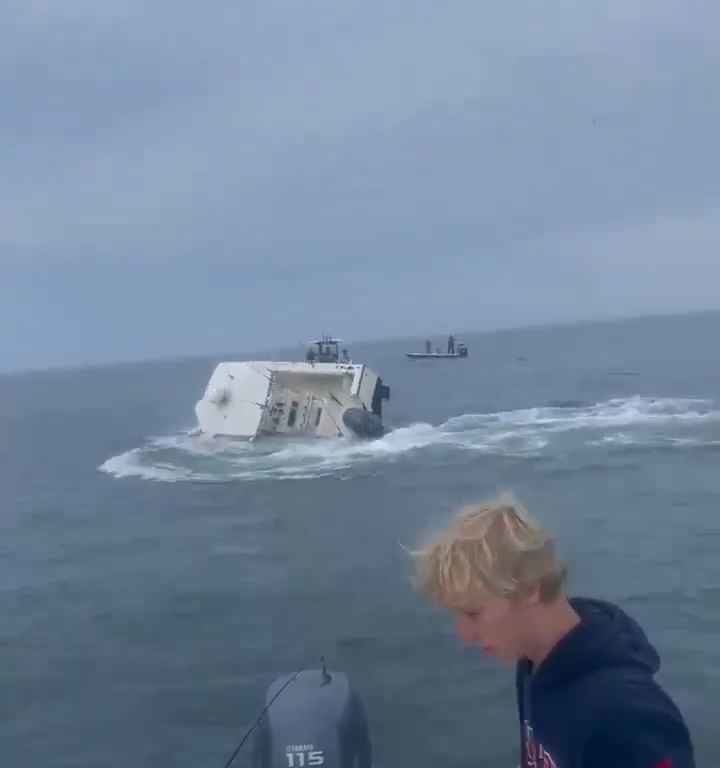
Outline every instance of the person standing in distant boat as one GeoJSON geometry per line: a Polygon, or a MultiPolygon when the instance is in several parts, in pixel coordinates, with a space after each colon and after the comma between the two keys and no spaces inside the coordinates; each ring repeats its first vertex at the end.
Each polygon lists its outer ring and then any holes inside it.
{"type": "Polygon", "coordinates": [[[430,340],[426,340],[425,345],[425,350],[428,355],[432,352],[432,345],[430,340]]]}
{"type": "Polygon", "coordinates": [[[454,354],[455,352],[455,340],[453,335],[451,334],[448,338],[448,354],[454,354]]]}

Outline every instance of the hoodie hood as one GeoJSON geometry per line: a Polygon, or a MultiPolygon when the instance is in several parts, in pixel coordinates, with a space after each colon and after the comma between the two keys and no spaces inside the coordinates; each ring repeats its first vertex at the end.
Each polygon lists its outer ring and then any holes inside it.
{"type": "Polygon", "coordinates": [[[581,598],[572,598],[570,603],[581,619],[580,623],[564,637],[558,643],[538,668],[534,677],[534,687],[549,688],[566,685],[576,679],[608,667],[635,668],[652,676],[659,670],[660,664],[658,653],[648,640],[640,626],[619,607],[600,600],[581,598]]]}

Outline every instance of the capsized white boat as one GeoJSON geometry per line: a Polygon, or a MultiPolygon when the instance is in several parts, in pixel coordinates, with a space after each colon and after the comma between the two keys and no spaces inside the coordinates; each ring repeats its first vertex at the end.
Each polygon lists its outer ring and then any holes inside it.
{"type": "Polygon", "coordinates": [[[377,374],[365,365],[352,362],[345,349],[341,359],[339,349],[340,340],[329,336],[310,343],[305,362],[247,361],[219,363],[213,373],[204,394],[195,406],[200,432],[210,436],[226,436],[248,439],[269,435],[294,436],[341,437],[347,435],[371,438],[383,435],[382,402],[390,398],[390,391],[377,374]]]}

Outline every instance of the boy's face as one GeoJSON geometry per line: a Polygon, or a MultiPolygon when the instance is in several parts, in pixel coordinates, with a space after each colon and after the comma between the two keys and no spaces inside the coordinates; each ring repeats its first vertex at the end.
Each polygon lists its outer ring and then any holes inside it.
{"type": "Polygon", "coordinates": [[[455,625],[457,633],[464,643],[479,646],[486,654],[511,663],[524,655],[524,639],[527,626],[527,601],[491,596],[484,596],[482,600],[474,599],[460,606],[450,606],[456,617],[455,625]]]}

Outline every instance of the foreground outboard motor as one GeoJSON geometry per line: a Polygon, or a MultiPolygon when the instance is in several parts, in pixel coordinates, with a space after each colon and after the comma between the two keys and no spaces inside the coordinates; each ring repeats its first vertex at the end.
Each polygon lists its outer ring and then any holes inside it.
{"type": "Polygon", "coordinates": [[[309,670],[301,672],[290,682],[289,676],[276,680],[267,691],[266,703],[269,707],[256,732],[253,754],[253,768],[371,768],[372,752],[365,710],[359,696],[351,688],[344,673],[330,672],[323,670],[309,670]]]}
{"type": "Polygon", "coordinates": [[[384,429],[380,417],[373,413],[360,408],[349,408],[343,412],[342,419],[346,427],[354,433],[357,437],[366,438],[372,438],[381,437],[384,433],[384,429]]]}

